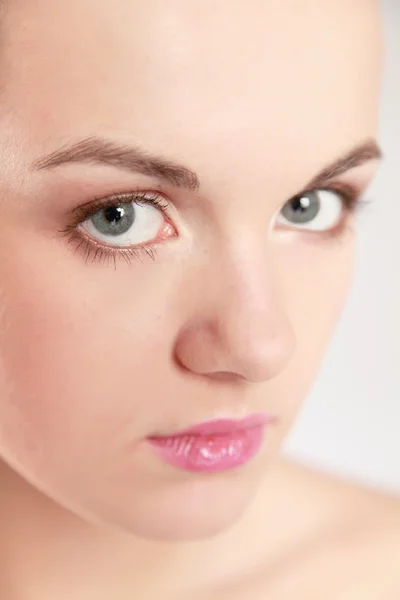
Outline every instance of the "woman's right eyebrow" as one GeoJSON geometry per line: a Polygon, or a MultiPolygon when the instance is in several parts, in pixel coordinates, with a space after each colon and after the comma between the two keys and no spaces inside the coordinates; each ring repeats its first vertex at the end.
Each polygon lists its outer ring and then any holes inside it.
{"type": "MultiPolygon", "coordinates": [[[[137,147],[118,143],[103,137],[88,137],[71,144],[66,145],[34,161],[33,170],[52,169],[66,164],[77,163],[90,163],[107,165],[153,177],[175,187],[184,188],[197,193],[201,187],[198,175],[188,168],[160,156],[154,155],[137,147]]],[[[308,189],[321,187],[328,181],[340,175],[369,161],[382,159],[383,153],[376,140],[370,138],[358,144],[326,166],[310,181],[306,187],[308,189]]]]}
{"type": "Polygon", "coordinates": [[[196,193],[200,189],[199,177],[192,171],[184,166],[129,145],[120,144],[102,137],[88,137],[71,144],[66,145],[34,161],[33,170],[51,169],[65,164],[76,163],[90,163],[107,165],[157,178],[175,187],[185,188],[196,193]]]}

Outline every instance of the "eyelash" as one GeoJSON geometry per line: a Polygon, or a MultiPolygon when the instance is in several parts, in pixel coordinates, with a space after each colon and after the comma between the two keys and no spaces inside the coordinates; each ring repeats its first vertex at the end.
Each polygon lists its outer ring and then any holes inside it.
{"type": "MultiPolygon", "coordinates": [[[[139,204],[148,204],[158,209],[168,218],[170,203],[158,193],[154,192],[138,192],[119,193],[103,198],[96,198],[90,202],[80,206],[73,211],[73,221],[63,230],[59,233],[67,238],[67,243],[77,243],[75,252],[83,252],[85,262],[100,263],[113,261],[115,269],[117,257],[125,260],[128,265],[132,265],[132,258],[140,259],[146,257],[155,260],[158,250],[159,243],[148,244],[126,248],[120,248],[108,246],[90,239],[78,231],[78,226],[102,209],[121,203],[132,202],[139,204]]],[[[294,198],[318,191],[328,191],[338,194],[342,199],[346,214],[351,214],[370,202],[359,197],[359,193],[352,185],[340,183],[325,187],[305,189],[302,193],[295,196],[294,198]]],[[[338,238],[343,232],[345,218],[339,225],[330,231],[325,231],[318,235],[331,238],[338,238]]]]}
{"type": "Polygon", "coordinates": [[[327,191],[332,192],[340,196],[343,202],[344,212],[344,216],[335,227],[329,230],[310,232],[311,236],[322,238],[334,241],[341,238],[346,228],[347,222],[346,216],[355,214],[359,212],[371,203],[372,201],[362,196],[359,190],[353,185],[342,182],[338,182],[326,186],[315,188],[308,188],[292,198],[297,198],[313,192],[327,191]]]}
{"type": "Polygon", "coordinates": [[[67,243],[77,243],[75,251],[83,252],[85,262],[100,263],[106,262],[108,264],[112,260],[116,269],[116,259],[120,257],[124,259],[128,265],[132,265],[132,258],[141,259],[145,257],[155,260],[158,250],[158,243],[148,244],[126,248],[120,248],[108,246],[87,237],[79,232],[78,226],[102,209],[122,203],[130,202],[134,202],[138,204],[147,204],[159,209],[168,219],[168,213],[170,209],[170,203],[158,193],[152,192],[143,192],[138,191],[123,194],[119,193],[111,195],[106,198],[98,198],[75,209],[72,223],[59,233],[67,238],[67,243]]]}

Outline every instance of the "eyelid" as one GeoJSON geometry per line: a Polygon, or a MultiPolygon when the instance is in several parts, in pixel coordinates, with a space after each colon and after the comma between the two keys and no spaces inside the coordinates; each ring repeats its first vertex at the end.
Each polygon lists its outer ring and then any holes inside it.
{"type": "Polygon", "coordinates": [[[322,191],[327,191],[337,193],[341,195],[346,204],[347,208],[353,208],[356,204],[358,199],[361,194],[361,191],[358,186],[347,182],[339,181],[327,181],[325,185],[317,187],[308,188],[304,190],[299,194],[295,195],[293,198],[304,195],[308,193],[322,191]]]}
{"type": "Polygon", "coordinates": [[[311,193],[316,193],[324,191],[330,192],[340,196],[343,204],[342,217],[335,226],[327,229],[319,230],[315,230],[305,227],[297,227],[293,224],[284,224],[278,229],[297,231],[303,234],[307,234],[308,239],[333,239],[340,238],[350,225],[348,217],[369,201],[362,199],[362,188],[351,183],[340,181],[327,182],[325,186],[315,187],[309,188],[296,195],[291,197],[284,205],[296,199],[311,193]]]}
{"type": "Polygon", "coordinates": [[[140,190],[126,193],[118,193],[93,199],[89,202],[79,206],[73,211],[73,221],[63,230],[58,232],[67,239],[67,243],[76,243],[76,250],[84,253],[86,264],[91,258],[91,262],[113,262],[116,269],[116,257],[123,258],[129,266],[134,258],[141,259],[144,255],[154,260],[158,250],[159,242],[155,241],[138,244],[128,247],[108,245],[93,238],[82,232],[81,225],[100,210],[107,207],[125,203],[148,204],[163,213],[163,217],[170,223],[176,232],[176,227],[168,217],[168,211],[171,205],[169,201],[161,194],[152,190],[144,192],[140,190]]]}
{"type": "MultiPolygon", "coordinates": [[[[72,211],[73,220],[66,229],[59,233],[70,234],[74,233],[75,239],[79,235],[77,230],[79,225],[102,209],[108,206],[114,206],[120,203],[126,203],[135,202],[138,204],[149,204],[159,208],[163,213],[169,223],[176,229],[175,223],[169,217],[171,202],[160,192],[153,189],[148,189],[144,192],[143,188],[127,192],[110,194],[105,197],[96,197],[82,205],[80,205],[72,211]]],[[[295,198],[312,192],[316,192],[325,190],[337,193],[342,197],[345,207],[351,213],[359,203],[359,197],[361,194],[361,187],[353,184],[341,181],[327,181],[325,186],[305,189],[287,201],[288,203],[295,198]]],[[[149,243],[136,247],[132,247],[131,253],[142,252],[148,254],[150,249],[154,254],[156,246],[149,243]]],[[[111,247],[107,251],[105,247],[103,252],[127,254],[127,250],[122,248],[115,247],[111,247]]],[[[101,243],[95,244],[98,249],[96,253],[101,251],[101,243]]],[[[81,243],[84,243],[81,237],[81,243]]]]}
{"type": "Polygon", "coordinates": [[[79,206],[72,211],[73,221],[69,227],[76,227],[83,222],[90,218],[100,210],[121,203],[127,203],[134,202],[138,204],[149,204],[158,208],[168,217],[168,213],[171,205],[169,201],[161,194],[152,190],[148,190],[144,192],[140,190],[121,193],[116,193],[106,196],[96,197],[82,205],[79,206]]]}

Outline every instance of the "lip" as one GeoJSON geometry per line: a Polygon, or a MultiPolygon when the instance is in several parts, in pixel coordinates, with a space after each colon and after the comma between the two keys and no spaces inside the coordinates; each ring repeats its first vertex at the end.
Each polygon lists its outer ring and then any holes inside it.
{"type": "Polygon", "coordinates": [[[162,459],[170,465],[187,471],[209,473],[224,471],[239,467],[249,462],[259,451],[264,439],[266,427],[273,420],[266,415],[261,413],[251,415],[242,419],[217,419],[201,423],[181,431],[164,436],[152,436],[147,438],[148,442],[162,459]]]}

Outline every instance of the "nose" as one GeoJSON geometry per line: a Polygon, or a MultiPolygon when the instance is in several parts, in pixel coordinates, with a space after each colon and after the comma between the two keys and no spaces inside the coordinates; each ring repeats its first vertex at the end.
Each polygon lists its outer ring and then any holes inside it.
{"type": "Polygon", "coordinates": [[[182,367],[196,374],[220,380],[246,380],[250,382],[262,382],[273,378],[283,371],[295,351],[295,336],[291,325],[274,291],[272,279],[253,265],[248,269],[230,269],[221,274],[214,273],[213,277],[203,278],[209,285],[196,286],[196,297],[191,314],[180,331],[175,344],[175,357],[182,367]]]}

